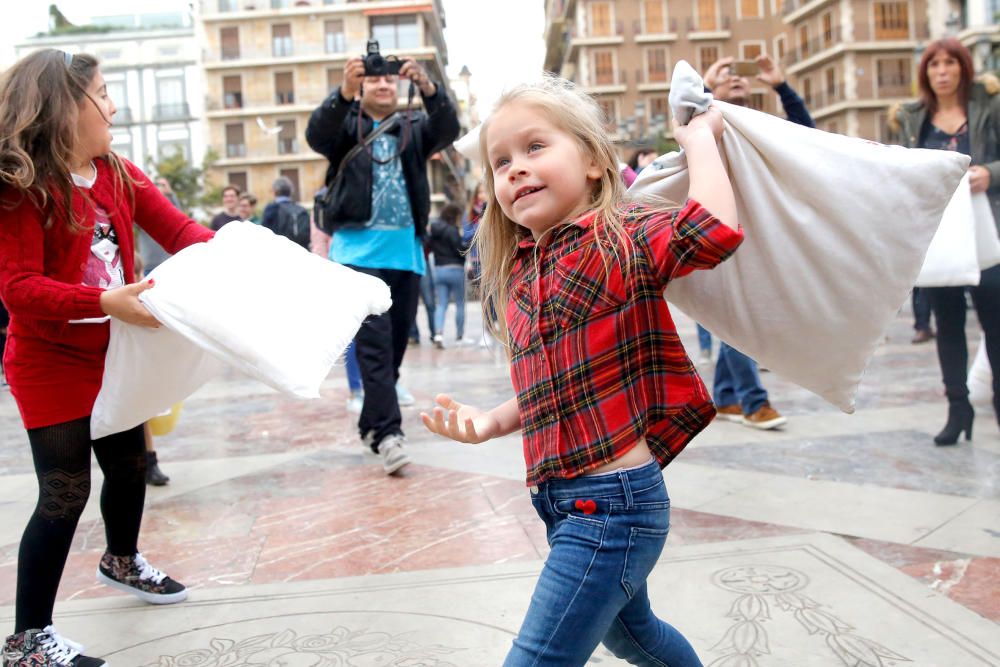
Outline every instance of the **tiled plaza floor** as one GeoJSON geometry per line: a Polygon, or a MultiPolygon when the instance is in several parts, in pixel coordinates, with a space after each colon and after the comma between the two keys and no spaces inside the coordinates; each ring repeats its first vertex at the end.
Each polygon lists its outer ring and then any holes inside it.
{"type": "MultiPolygon", "coordinates": [[[[519,437],[473,447],[444,442],[425,432],[417,416],[441,390],[461,400],[488,406],[510,397],[505,366],[478,345],[437,350],[426,344],[408,351],[403,380],[419,404],[403,410],[412,463],[399,478],[385,478],[376,458],[365,453],[357,441],[342,371],[335,368],[319,401],[293,401],[235,374],[213,383],[186,402],[179,427],[156,445],[171,485],[149,489],[141,547],[152,562],[191,587],[191,601],[168,608],[146,607],[95,583],[93,574],[105,543],[95,494],[82,519],[60,589],[55,620],[65,632],[117,667],[499,666],[520,621],[547,546],[524,485],[519,437]]],[[[978,407],[974,442],[938,449],[930,440],[946,417],[933,344],[913,347],[907,314],[900,314],[865,377],[855,415],[845,415],[771,373],[762,375],[774,405],[791,419],[782,431],[760,432],[732,423],[714,423],[665,472],[673,506],[669,544],[649,583],[655,610],[689,636],[707,665],[935,666],[1000,665],[1000,434],[991,407],[978,407]]],[[[0,392],[0,592],[2,624],[12,625],[17,543],[36,494],[29,450],[11,398],[0,392]]],[[[696,350],[693,323],[676,314],[684,340],[696,350]]],[[[480,332],[475,304],[469,305],[469,330],[480,332]]],[[[600,648],[591,663],[620,664],[600,648]]]]}

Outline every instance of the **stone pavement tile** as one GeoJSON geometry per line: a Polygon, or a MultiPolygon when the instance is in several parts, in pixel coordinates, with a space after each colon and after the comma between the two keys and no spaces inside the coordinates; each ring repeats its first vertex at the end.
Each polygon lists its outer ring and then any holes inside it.
{"type": "MultiPolygon", "coordinates": [[[[494,667],[501,662],[525,612],[540,565],[540,561],[498,565],[196,591],[184,604],[154,609],[125,597],[62,603],[56,609],[56,622],[66,635],[89,644],[90,652],[107,658],[113,665],[144,667],[212,665],[314,667],[321,665],[383,665],[439,667],[494,667]]],[[[672,548],[655,568],[648,582],[654,609],[686,634],[707,665],[753,664],[759,667],[811,666],[822,667],[885,667],[904,664],[923,667],[994,665],[1000,663],[1000,635],[993,624],[834,536],[807,534],[672,548]]],[[[600,647],[588,664],[621,665],[600,647]]]]}
{"type": "Polygon", "coordinates": [[[983,500],[970,507],[914,543],[918,546],[956,551],[973,554],[1000,557],[1000,501],[994,500],[983,500]]]}

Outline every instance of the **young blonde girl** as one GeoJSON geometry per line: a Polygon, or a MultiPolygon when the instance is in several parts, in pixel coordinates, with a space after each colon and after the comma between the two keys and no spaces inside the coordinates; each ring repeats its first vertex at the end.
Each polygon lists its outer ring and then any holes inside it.
{"type": "Polygon", "coordinates": [[[0,81],[0,297],[11,313],[3,366],[26,429],[38,483],[38,500],[19,545],[14,633],[4,640],[3,667],[100,667],[105,661],[82,655],[82,647],[62,637],[52,625],[52,614],[59,583],[77,524],[90,494],[91,451],[105,474],[100,502],[108,546],[96,573],[101,582],[155,604],[179,602],[188,596],[185,587],[148,564],[137,548],[145,491],[145,440],[142,426],[97,440],[90,439],[89,417],[102,381],[111,317],[140,326],[160,326],[137,297],[153,282],[134,283],[133,220],[170,254],[213,235],[178,211],[135,166],[112,153],[110,128],[116,111],[95,58],[46,48],[27,56],[11,67],[0,81]]]}
{"type": "Polygon", "coordinates": [[[722,132],[721,114],[714,108],[674,131],[687,156],[690,180],[689,201],[680,209],[666,210],[627,203],[616,156],[595,103],[561,79],[547,78],[542,83],[522,86],[504,95],[481,131],[480,146],[486,165],[487,209],[475,239],[481,253],[484,312],[494,303],[501,318],[492,324],[499,339],[507,341],[516,397],[486,412],[439,394],[433,415],[422,414],[427,429],[460,442],[480,443],[521,429],[532,503],[546,526],[550,551],[519,633],[505,661],[505,667],[583,665],[600,642],[630,664],[684,667],[702,664],[682,633],[653,615],[645,582],[665,543],[669,525],[669,502],[661,471],[716,414],[708,393],[682,348],[661,291],[669,281],[695,269],[715,267],[741,243],[733,194],[716,143],[722,132]]]}

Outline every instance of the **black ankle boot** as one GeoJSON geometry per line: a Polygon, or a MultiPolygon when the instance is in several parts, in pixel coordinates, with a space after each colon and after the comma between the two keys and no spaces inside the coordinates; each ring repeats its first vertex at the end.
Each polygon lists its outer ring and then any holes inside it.
{"type": "Polygon", "coordinates": [[[155,451],[146,451],[146,461],[147,465],[146,472],[146,483],[155,486],[164,486],[169,482],[170,478],[161,471],[158,465],[157,456],[155,451]]]}
{"type": "Polygon", "coordinates": [[[960,435],[964,431],[967,441],[971,440],[974,415],[973,408],[967,397],[960,399],[949,399],[948,419],[944,428],[934,439],[935,444],[939,446],[956,444],[960,435]]]}

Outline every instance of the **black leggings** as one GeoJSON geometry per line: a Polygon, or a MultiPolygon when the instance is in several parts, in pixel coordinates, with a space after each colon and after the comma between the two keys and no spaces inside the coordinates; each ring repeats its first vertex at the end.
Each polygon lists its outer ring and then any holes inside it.
{"type": "Polygon", "coordinates": [[[21,539],[18,557],[15,633],[52,624],[52,613],[59,584],[77,524],[87,502],[91,488],[90,469],[92,448],[105,477],[100,500],[109,553],[119,556],[130,556],[136,553],[145,495],[145,446],[142,426],[97,440],[90,440],[89,417],[73,421],[27,431],[39,486],[38,502],[21,539]]]}
{"type": "Polygon", "coordinates": [[[969,354],[966,338],[966,288],[971,294],[980,324],[985,334],[987,355],[993,372],[994,403],[1000,396],[1000,265],[982,271],[980,285],[973,287],[942,287],[926,288],[937,325],[937,350],[946,394],[950,400],[964,400],[968,395],[967,383],[969,354]]]}

